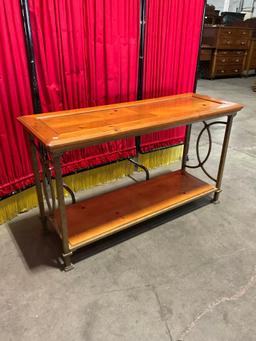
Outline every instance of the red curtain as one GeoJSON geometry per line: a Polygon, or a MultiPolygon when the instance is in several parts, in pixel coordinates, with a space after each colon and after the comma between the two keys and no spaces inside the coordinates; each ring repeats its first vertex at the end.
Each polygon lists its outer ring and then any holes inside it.
{"type": "Polygon", "coordinates": [[[32,106],[29,78],[22,20],[19,0],[14,0],[10,1],[0,0],[0,98],[0,192],[0,197],[5,196],[18,189],[27,186],[33,182],[33,178],[26,144],[21,126],[17,121],[16,117],[22,114],[28,114],[33,111],[32,106]]]}
{"type": "MultiPolygon", "coordinates": [[[[43,111],[51,111],[90,106],[108,103],[136,100],[137,85],[139,38],[139,0],[72,0],[29,0],[29,4],[36,60],[38,82],[43,111]]],[[[0,0],[0,153],[0,197],[33,183],[33,178],[26,144],[21,126],[16,121],[17,115],[33,113],[22,21],[19,0],[6,1],[0,0]]],[[[203,0],[185,0],[181,1],[147,0],[147,16],[145,50],[144,87],[144,98],[175,94],[193,90],[203,5],[203,0]]],[[[89,148],[64,155],[64,173],[82,167],[89,167],[135,154],[134,139],[128,139],[89,148]]],[[[157,147],[182,142],[185,129],[180,128],[152,134],[142,137],[143,149],[148,150],[157,147]]]]}
{"type": "MultiPolygon", "coordinates": [[[[46,1],[36,0],[30,0],[29,5],[40,97],[43,111],[53,111],[136,100],[137,88],[139,38],[139,0],[78,0],[74,1],[66,0],[50,0],[46,1]]],[[[64,164],[63,168],[64,172],[69,172],[79,168],[88,167],[126,157],[136,154],[134,138],[129,138],[67,153],[63,157],[64,164]]]]}
{"type": "MultiPolygon", "coordinates": [[[[169,1],[163,0],[147,0],[146,6],[147,10],[145,45],[144,80],[144,85],[143,92],[144,98],[150,98],[162,96],[178,94],[193,91],[195,77],[198,52],[204,3],[204,0],[173,0],[169,1]]],[[[179,127],[146,135],[141,138],[142,150],[147,151],[156,148],[182,143],[184,139],[185,127],[179,127]]]]}

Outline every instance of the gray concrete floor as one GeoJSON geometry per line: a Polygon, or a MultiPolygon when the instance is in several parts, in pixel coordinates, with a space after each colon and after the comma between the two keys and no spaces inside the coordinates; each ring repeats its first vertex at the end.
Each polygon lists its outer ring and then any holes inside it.
{"type": "MultiPolygon", "coordinates": [[[[37,216],[37,210],[33,210],[0,227],[0,340],[35,341],[39,340],[134,341],[175,341],[179,340],[194,341],[256,341],[256,129],[256,95],[249,87],[256,78],[199,81],[198,92],[220,97],[245,104],[245,109],[235,118],[220,204],[214,205],[205,200],[184,207],[159,217],[83,250],[76,255],[76,268],[68,273],[61,272],[56,260],[59,253],[58,241],[54,235],[43,235],[37,216]]],[[[216,168],[217,156],[224,127],[214,127],[214,151],[208,168],[216,168]]],[[[89,195],[109,189],[113,184],[90,191],[89,195]]],[[[116,182],[116,187],[133,180],[126,179],[116,182]]]]}

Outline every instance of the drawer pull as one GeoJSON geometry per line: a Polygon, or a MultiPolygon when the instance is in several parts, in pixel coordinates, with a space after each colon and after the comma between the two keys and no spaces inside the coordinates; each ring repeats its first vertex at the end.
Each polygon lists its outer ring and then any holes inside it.
{"type": "Polygon", "coordinates": [[[227,44],[231,44],[231,41],[227,41],[227,44]]]}
{"type": "Polygon", "coordinates": [[[241,33],[244,35],[247,33],[244,31],[241,33]]]}
{"type": "Polygon", "coordinates": [[[232,31],[228,31],[228,34],[232,34],[232,31]]]}
{"type": "Polygon", "coordinates": [[[226,61],[226,60],[225,58],[220,61],[224,62],[226,61]]]}
{"type": "Polygon", "coordinates": [[[224,73],[224,70],[221,70],[221,73],[224,73]]]}
{"type": "Polygon", "coordinates": [[[245,42],[241,42],[241,45],[245,45],[245,42]]]}
{"type": "Polygon", "coordinates": [[[234,60],[237,62],[239,62],[239,59],[234,60]]]}
{"type": "Polygon", "coordinates": [[[238,71],[238,69],[233,70],[237,73],[238,71]]]}

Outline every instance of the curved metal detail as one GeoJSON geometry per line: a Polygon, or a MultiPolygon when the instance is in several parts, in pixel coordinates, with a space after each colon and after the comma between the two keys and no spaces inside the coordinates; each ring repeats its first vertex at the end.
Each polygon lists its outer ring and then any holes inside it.
{"type": "Polygon", "coordinates": [[[51,217],[54,213],[56,206],[56,199],[54,187],[52,181],[50,162],[46,151],[42,151],[44,152],[40,154],[40,159],[42,166],[42,173],[43,171],[42,181],[43,189],[46,202],[49,212],[49,213],[51,217]]]}
{"type": "Polygon", "coordinates": [[[76,203],[76,200],[75,195],[73,191],[71,189],[67,184],[63,183],[63,186],[65,189],[70,195],[72,200],[72,204],[76,203]]]}
{"type": "MultiPolygon", "coordinates": [[[[42,177],[42,184],[44,195],[49,212],[50,217],[51,215],[52,217],[56,208],[56,197],[53,182],[54,177],[52,177],[52,168],[50,165],[50,160],[48,157],[47,151],[45,150],[41,150],[43,151],[39,154],[40,156],[40,160],[42,167],[43,176],[42,177]]],[[[63,183],[63,186],[68,193],[70,194],[72,201],[73,204],[76,203],[76,200],[74,192],[71,189],[67,184],[63,183]]]]}
{"type": "Polygon", "coordinates": [[[204,173],[212,180],[216,182],[217,182],[217,179],[210,175],[208,171],[205,169],[204,165],[207,161],[208,160],[212,150],[212,140],[210,128],[211,126],[219,124],[227,125],[227,122],[223,121],[217,121],[209,123],[207,123],[203,121],[204,126],[200,132],[197,138],[196,145],[196,154],[198,162],[198,164],[196,165],[186,165],[187,168],[195,169],[197,168],[201,168],[204,173]],[[202,136],[205,131],[207,131],[208,138],[208,142],[209,141],[207,154],[203,160],[201,160],[200,153],[200,141],[202,136]]]}
{"type": "Polygon", "coordinates": [[[149,171],[144,165],[140,164],[134,160],[130,158],[128,158],[129,161],[134,164],[138,167],[144,170],[146,174],[146,180],[149,180],[150,179],[150,175],[149,171]]]}

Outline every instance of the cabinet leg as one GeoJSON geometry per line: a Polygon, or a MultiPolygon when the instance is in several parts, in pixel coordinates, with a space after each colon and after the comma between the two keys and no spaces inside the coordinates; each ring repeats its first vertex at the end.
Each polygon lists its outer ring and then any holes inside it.
{"type": "Polygon", "coordinates": [[[73,269],[74,267],[73,263],[72,265],[71,255],[72,257],[72,252],[65,254],[62,255],[64,263],[64,271],[67,272],[73,269]]]}

